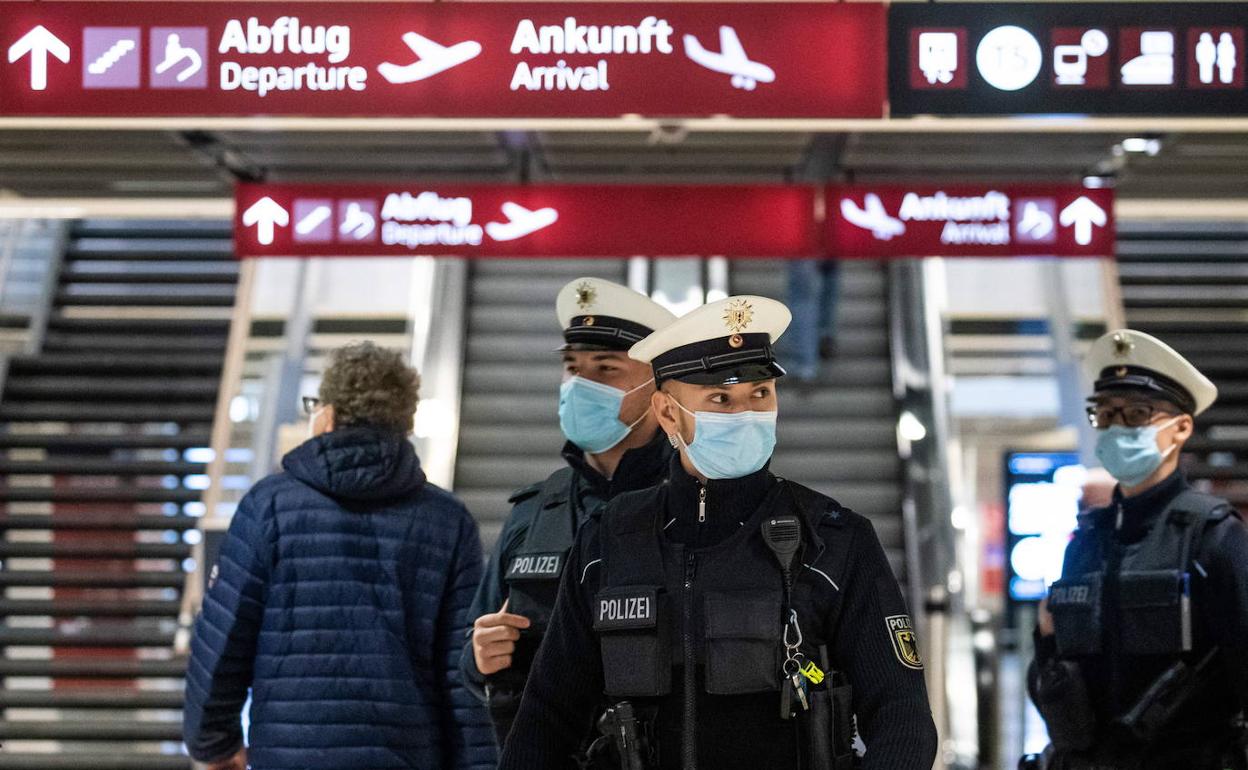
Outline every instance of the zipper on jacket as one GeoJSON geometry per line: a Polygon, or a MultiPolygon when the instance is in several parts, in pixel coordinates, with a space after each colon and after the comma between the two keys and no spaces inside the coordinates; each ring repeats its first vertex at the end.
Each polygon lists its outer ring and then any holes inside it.
{"type": "Polygon", "coordinates": [[[696,667],[697,665],[693,624],[694,612],[693,582],[696,570],[696,557],[692,551],[687,551],[685,559],[683,645],[683,684],[684,712],[683,717],[682,764],[683,770],[697,770],[697,761],[696,667]]]}
{"type": "Polygon", "coordinates": [[[1104,644],[1105,648],[1104,653],[1109,671],[1110,688],[1109,697],[1111,714],[1116,716],[1122,712],[1122,686],[1121,679],[1123,672],[1121,657],[1122,649],[1122,634],[1119,620],[1121,616],[1121,593],[1120,572],[1124,549],[1117,537],[1125,514],[1123,506],[1120,501],[1117,506],[1117,520],[1115,531],[1108,535],[1109,551],[1104,574],[1102,620],[1105,635],[1104,644]]]}
{"type": "Polygon", "coordinates": [[[707,489],[705,485],[699,484],[699,491],[698,518],[698,523],[704,523],[706,515],[706,505],[707,489]]]}

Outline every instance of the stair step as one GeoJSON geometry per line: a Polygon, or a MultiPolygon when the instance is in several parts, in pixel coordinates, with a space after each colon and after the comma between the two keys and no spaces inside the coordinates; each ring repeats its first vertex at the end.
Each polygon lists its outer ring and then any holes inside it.
{"type": "Polygon", "coordinates": [[[1228,466],[1216,465],[1200,462],[1194,462],[1184,465],[1184,470],[1189,479],[1205,479],[1221,481],[1248,481],[1248,463],[1240,463],[1228,466]]]}
{"type": "Polygon", "coordinates": [[[99,238],[83,238],[72,241],[64,256],[67,263],[90,260],[161,261],[179,260],[194,261],[217,260],[227,261],[232,259],[232,245],[229,240],[203,239],[147,238],[143,239],[99,238]]]}
{"type": "Polygon", "coordinates": [[[1238,283],[1248,283],[1248,264],[1184,262],[1180,263],[1138,263],[1124,262],[1119,264],[1119,276],[1123,285],[1156,285],[1174,287],[1178,286],[1211,285],[1223,286],[1238,283]]]}
{"type": "Polygon", "coordinates": [[[58,353],[54,354],[13,356],[10,360],[10,376],[25,374],[65,374],[78,376],[85,374],[99,375],[124,372],[156,378],[177,374],[194,373],[218,374],[222,363],[220,357],[213,355],[189,354],[168,354],[155,359],[144,354],[124,356],[102,353],[58,353]]]}
{"type": "Polygon", "coordinates": [[[184,476],[204,473],[206,464],[181,461],[140,460],[117,460],[88,456],[53,456],[43,460],[19,461],[0,458],[0,475],[12,475],[33,474],[134,476],[147,475],[171,475],[184,476]]]}
{"type": "Polygon", "coordinates": [[[186,672],[186,663],[185,659],[149,660],[92,657],[88,658],[16,659],[0,657],[0,677],[35,677],[105,679],[182,678],[186,672]]]}
{"type": "Polygon", "coordinates": [[[1203,433],[1199,432],[1187,441],[1184,447],[1184,454],[1197,454],[1215,452],[1225,452],[1248,453],[1248,436],[1241,438],[1210,438],[1207,431],[1203,433]]]}
{"type": "Polygon", "coordinates": [[[56,542],[48,543],[0,541],[0,558],[109,559],[182,559],[191,556],[192,546],[185,543],[110,542],[106,540],[91,542],[56,542]]]}
{"type": "Polygon", "coordinates": [[[212,421],[216,403],[67,403],[47,401],[0,402],[0,421],[20,422],[45,421],[90,422],[130,422],[134,423],[157,422],[207,422],[212,421]]]}
{"type": "Polygon", "coordinates": [[[105,588],[182,588],[185,582],[185,574],[180,571],[173,572],[73,572],[64,570],[48,571],[18,570],[0,570],[0,587],[48,587],[105,588]]]}
{"type": "Polygon", "coordinates": [[[94,284],[76,284],[70,289],[63,289],[56,294],[56,304],[61,307],[72,306],[97,306],[182,307],[233,307],[235,300],[235,287],[230,285],[220,292],[210,292],[207,286],[197,286],[195,294],[170,291],[174,286],[161,286],[162,292],[125,292],[92,290],[86,291],[87,287],[95,288],[94,284]]]}
{"type": "Polygon", "coordinates": [[[201,494],[199,490],[180,488],[167,489],[159,488],[122,487],[118,488],[94,486],[70,487],[21,487],[0,485],[0,501],[19,502],[147,502],[155,503],[164,502],[196,502],[200,500],[201,494]]]}
{"type": "Polygon", "coordinates": [[[0,599],[0,616],[59,617],[176,617],[180,611],[180,600],[141,600],[119,599],[83,600],[77,599],[27,600],[0,599]]]}
{"type": "Polygon", "coordinates": [[[147,753],[139,754],[129,754],[117,752],[102,754],[95,748],[78,751],[67,751],[65,747],[60,747],[55,753],[23,753],[7,752],[0,754],[0,770],[192,770],[191,759],[180,755],[147,753]]]}
{"type": "Polygon", "coordinates": [[[175,243],[183,243],[192,239],[209,239],[213,242],[229,244],[232,231],[229,220],[207,219],[127,219],[93,218],[75,221],[70,232],[74,239],[95,238],[123,238],[151,240],[168,239],[175,243]]]}
{"type": "Polygon", "coordinates": [[[135,263],[129,266],[124,263],[83,261],[69,264],[60,276],[61,285],[88,284],[96,285],[109,284],[137,286],[160,285],[183,287],[206,285],[220,285],[233,287],[237,284],[238,271],[237,262],[186,262],[185,267],[194,269],[176,270],[177,265],[168,263],[135,263]]]}
{"type": "Polygon", "coordinates": [[[89,530],[132,531],[141,530],[162,531],[167,530],[184,531],[197,528],[199,518],[188,516],[139,515],[120,515],[113,513],[89,514],[58,514],[50,515],[0,514],[0,530],[89,530]]]}
{"type": "Polygon", "coordinates": [[[61,627],[57,628],[16,628],[0,626],[0,646],[100,647],[125,648],[152,647],[168,647],[174,642],[175,629],[135,628],[122,625],[117,627],[97,626],[82,629],[61,627]]]}
{"type": "Polygon", "coordinates": [[[155,379],[148,377],[118,378],[114,377],[96,377],[87,372],[77,376],[13,376],[5,384],[4,398],[9,399],[52,399],[56,400],[89,399],[97,402],[104,399],[141,399],[152,402],[182,401],[197,398],[214,402],[220,382],[217,377],[155,379]]]}
{"type": "Polygon", "coordinates": [[[182,708],[184,697],[182,691],[151,691],[108,689],[70,690],[50,690],[9,689],[0,691],[0,708],[123,709],[158,709],[173,710],[182,708]]]}
{"type": "Polygon", "coordinates": [[[169,352],[188,352],[219,355],[223,355],[227,346],[227,339],[223,336],[190,336],[126,334],[100,334],[61,332],[51,332],[46,335],[43,350],[48,353],[97,352],[112,350],[127,353],[141,352],[164,355],[169,352]]]}
{"type": "Polygon", "coordinates": [[[107,333],[165,335],[186,334],[207,337],[220,337],[224,339],[228,334],[230,323],[228,319],[164,318],[84,318],[68,316],[54,312],[48,321],[49,332],[79,332],[89,336],[107,333]]]}
{"type": "Polygon", "coordinates": [[[175,434],[150,434],[128,433],[124,434],[102,433],[37,433],[15,432],[0,433],[0,449],[23,448],[41,448],[51,450],[74,450],[79,451],[96,450],[109,451],[115,449],[189,449],[209,446],[211,439],[210,431],[206,428],[194,428],[188,427],[175,434]]]}
{"type": "Polygon", "coordinates": [[[94,741],[181,741],[182,725],[180,721],[150,722],[60,721],[53,722],[0,720],[0,740],[71,740],[94,741]]]}
{"type": "Polygon", "coordinates": [[[840,451],[823,448],[819,449],[793,450],[786,448],[778,448],[773,458],[773,469],[776,474],[799,482],[805,479],[821,479],[826,482],[851,481],[864,478],[882,480],[899,477],[900,473],[898,454],[895,443],[892,447],[881,450],[868,450],[857,446],[840,451]]]}

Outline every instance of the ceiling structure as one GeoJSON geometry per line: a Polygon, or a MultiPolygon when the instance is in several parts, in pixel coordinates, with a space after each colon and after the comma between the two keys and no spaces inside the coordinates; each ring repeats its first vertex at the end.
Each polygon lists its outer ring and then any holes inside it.
{"type": "Polygon", "coordinates": [[[1248,133],[1180,133],[1145,136],[1105,132],[968,133],[938,132],[846,132],[840,133],[692,131],[676,126],[640,131],[206,131],[0,130],[0,197],[45,198],[225,198],[235,179],[280,182],[374,182],[387,180],[496,183],[775,183],[820,181],[953,183],[959,181],[1078,182],[1088,177],[1103,177],[1123,198],[1242,199],[1248,172],[1248,133]]]}

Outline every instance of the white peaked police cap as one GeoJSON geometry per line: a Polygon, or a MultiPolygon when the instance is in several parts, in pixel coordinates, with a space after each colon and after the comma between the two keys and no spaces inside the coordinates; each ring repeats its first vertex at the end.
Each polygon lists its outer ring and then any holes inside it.
{"type": "Polygon", "coordinates": [[[768,298],[750,295],[739,295],[708,303],[694,310],[636,344],[629,352],[630,357],[653,366],[657,386],[670,379],[701,385],[725,385],[769,379],[785,375],[785,371],[776,360],[774,344],[789,326],[792,314],[784,304],[768,298]]]}
{"type": "Polygon", "coordinates": [[[560,350],[613,350],[626,351],[639,341],[674,321],[675,315],[645,295],[624,286],[598,278],[584,277],[569,282],[558,293],[556,301],[556,313],[563,332],[565,343],[560,350]]]}
{"type": "Polygon", "coordinates": [[[1168,345],[1155,337],[1135,330],[1123,329],[1107,333],[1094,342],[1085,361],[1085,370],[1094,383],[1094,390],[1099,395],[1111,394],[1115,391],[1137,392],[1172,402],[1185,412],[1195,416],[1205,411],[1217,398],[1217,387],[1192,364],[1168,345]]]}

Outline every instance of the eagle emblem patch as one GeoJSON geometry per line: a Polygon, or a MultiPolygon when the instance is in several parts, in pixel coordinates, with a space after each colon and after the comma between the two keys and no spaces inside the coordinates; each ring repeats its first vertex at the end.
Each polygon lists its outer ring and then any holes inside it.
{"type": "Polygon", "coordinates": [[[736,334],[744,331],[753,320],[753,307],[745,300],[734,300],[725,310],[723,320],[730,331],[736,334]]]}
{"type": "Polygon", "coordinates": [[[909,615],[895,615],[884,618],[886,623],[896,656],[901,663],[907,667],[922,671],[923,667],[917,644],[917,640],[909,615]]]}
{"type": "Polygon", "coordinates": [[[596,300],[596,290],[590,282],[583,282],[575,288],[576,300],[577,305],[582,311],[586,310],[594,304],[596,300]]]}

